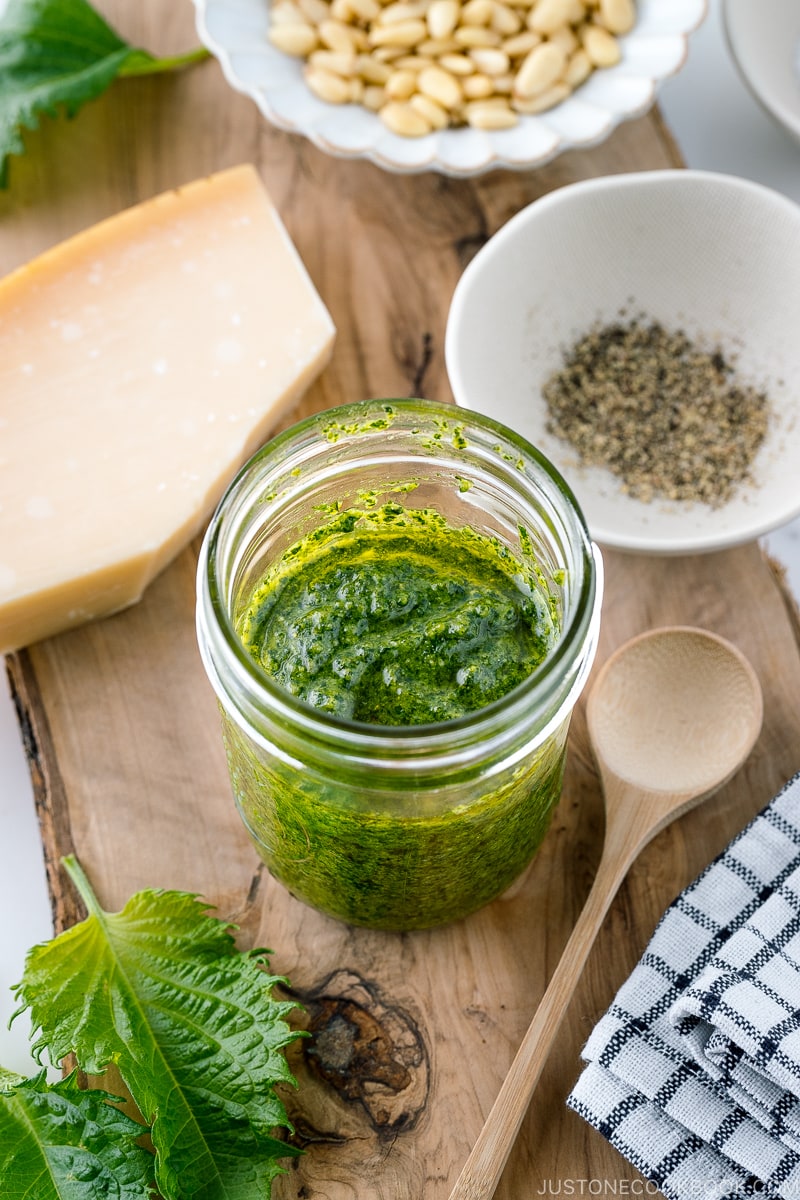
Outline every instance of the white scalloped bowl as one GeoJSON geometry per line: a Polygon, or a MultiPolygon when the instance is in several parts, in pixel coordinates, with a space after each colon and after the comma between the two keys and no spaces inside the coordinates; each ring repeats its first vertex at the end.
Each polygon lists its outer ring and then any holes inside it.
{"type": "Polygon", "coordinates": [[[724,31],[732,57],[744,82],[766,111],[800,141],[800,4],[793,0],[725,0],[721,10],[724,31]]]}
{"type": "Polygon", "coordinates": [[[303,135],[328,154],[340,157],[367,159],[394,173],[416,173],[430,170],[457,177],[474,176],[496,168],[527,169],[539,166],[566,150],[593,145],[603,141],[621,121],[641,115],[653,105],[659,85],[683,66],[687,53],[688,36],[704,20],[708,0],[638,0],[637,25],[621,39],[622,59],[616,66],[596,71],[572,96],[542,115],[523,116],[513,129],[489,132],[466,128],[444,130],[419,138],[404,138],[389,132],[377,116],[358,105],[330,105],[318,99],[304,83],[302,62],[275,49],[269,42],[269,0],[195,0],[198,36],[217,58],[230,85],[251,97],[268,120],[284,130],[303,135]]]}
{"type": "Polygon", "coordinates": [[[572,487],[596,542],[625,551],[662,554],[701,553],[753,540],[800,515],[800,253],[800,206],[779,193],[741,178],[704,171],[666,170],[600,177],[571,184],[551,192],[514,215],[476,254],[456,285],[446,326],[445,361],[456,404],[491,416],[514,429],[543,452],[572,487]],[[627,495],[620,480],[604,467],[583,465],[571,445],[549,432],[543,385],[563,365],[565,351],[592,327],[617,321],[621,313],[642,314],[670,329],[682,329],[701,346],[720,348],[740,379],[766,391],[770,402],[769,431],[752,464],[751,476],[720,506],[658,498],[645,502],[627,495]]]}

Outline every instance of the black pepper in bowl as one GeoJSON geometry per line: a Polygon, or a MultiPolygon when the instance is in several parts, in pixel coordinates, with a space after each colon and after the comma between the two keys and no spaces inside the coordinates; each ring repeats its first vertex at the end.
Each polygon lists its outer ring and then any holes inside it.
{"type": "Polygon", "coordinates": [[[729,500],[738,485],[749,477],[751,465],[766,435],[769,405],[766,393],[737,379],[735,370],[719,348],[709,351],[692,342],[683,331],[669,331],[657,322],[640,319],[594,327],[565,354],[563,366],[544,384],[543,393],[548,409],[548,431],[571,444],[585,464],[604,466],[621,479],[626,493],[645,502],[659,495],[671,500],[698,501],[717,508],[729,500]]]}

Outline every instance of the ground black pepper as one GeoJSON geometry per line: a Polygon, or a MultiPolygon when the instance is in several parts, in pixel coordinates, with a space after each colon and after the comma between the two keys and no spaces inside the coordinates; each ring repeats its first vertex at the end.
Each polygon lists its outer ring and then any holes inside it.
{"type": "Polygon", "coordinates": [[[748,478],[754,458],[766,435],[769,403],[765,392],[737,380],[734,368],[719,348],[709,352],[691,341],[683,331],[669,331],[659,323],[642,318],[594,327],[565,354],[563,367],[546,382],[543,392],[548,408],[548,431],[572,444],[585,464],[605,466],[622,480],[625,492],[645,502],[659,495],[674,500],[698,501],[717,507],[726,502],[739,484],[748,478]]]}

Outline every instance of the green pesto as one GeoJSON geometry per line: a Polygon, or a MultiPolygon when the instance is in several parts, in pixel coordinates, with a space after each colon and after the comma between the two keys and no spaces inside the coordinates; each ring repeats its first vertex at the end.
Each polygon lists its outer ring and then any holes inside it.
{"type": "Polygon", "coordinates": [[[365,507],[338,512],[286,552],[251,596],[237,625],[243,643],[264,670],[292,694],[316,708],[343,718],[372,724],[413,726],[457,719],[502,698],[526,679],[544,659],[557,636],[551,603],[534,574],[501,543],[467,528],[451,528],[437,512],[406,508],[395,502],[371,509],[369,496],[365,507]]]}
{"type": "MultiPolygon", "coordinates": [[[[533,671],[550,650],[559,632],[555,606],[532,554],[532,540],[522,529],[519,558],[497,539],[452,527],[435,511],[408,508],[396,502],[373,505],[373,495],[364,493],[356,510],[329,504],[318,509],[320,525],[286,550],[251,594],[239,599],[237,628],[244,645],[276,680],[300,699],[339,717],[390,726],[415,726],[462,716],[502,697],[533,671]]],[[[301,767],[258,744],[223,712],[223,730],[234,794],[246,826],[272,874],[299,899],[347,923],[385,929],[427,928],[460,918],[494,899],[522,872],[542,841],[561,791],[567,721],[532,752],[507,764],[477,764],[458,776],[386,780],[365,764],[324,766],[311,753],[301,767]]]]}
{"type": "MultiPolygon", "coordinates": [[[[435,429],[433,433],[425,437],[421,444],[428,450],[435,450],[448,442],[457,450],[462,450],[468,448],[469,442],[464,432],[463,424],[453,422],[444,418],[434,417],[431,422],[435,429]]],[[[420,430],[414,432],[420,434],[420,430]]]]}
{"type": "Polygon", "coordinates": [[[321,424],[322,433],[328,442],[337,443],[342,437],[351,436],[356,436],[375,431],[384,431],[390,428],[394,420],[394,411],[390,405],[384,405],[382,409],[382,416],[356,421],[346,424],[325,419],[321,424]]]}
{"type": "Polygon", "coordinates": [[[223,732],[236,804],[256,847],[271,872],[296,898],[346,923],[378,929],[405,930],[428,928],[459,919],[497,898],[521,873],[541,845],[560,795],[564,768],[567,721],[529,757],[486,781],[480,774],[437,790],[434,811],[426,812],[412,783],[405,794],[379,787],[379,780],[351,780],[304,765],[302,771],[266,753],[222,711],[223,732]]]}

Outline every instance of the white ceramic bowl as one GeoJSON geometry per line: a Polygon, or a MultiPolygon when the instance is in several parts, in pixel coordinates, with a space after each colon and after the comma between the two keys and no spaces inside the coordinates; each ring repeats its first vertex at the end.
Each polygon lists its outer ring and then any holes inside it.
{"type": "Polygon", "coordinates": [[[512,218],[474,257],[456,287],[447,324],[445,348],[446,363],[456,402],[510,425],[540,448],[568,480],[578,498],[595,539],[612,547],[638,552],[687,553],[712,550],[754,539],[800,512],[800,206],[767,188],[734,177],[699,171],[668,170],[606,177],[573,184],[544,196],[512,218]],[[594,324],[612,322],[624,308],[632,315],[642,313],[711,347],[718,344],[741,378],[767,390],[773,411],[768,434],[753,464],[753,482],[741,485],[727,503],[717,508],[693,502],[639,501],[625,495],[617,478],[604,468],[582,466],[569,444],[547,433],[542,385],[562,364],[564,351],[594,324]]]}
{"type": "Polygon", "coordinates": [[[800,141],[800,3],[796,0],[725,0],[722,6],[723,25],[731,54],[744,81],[754,96],[771,115],[800,141]]]}
{"type": "Polygon", "coordinates": [[[595,72],[575,94],[543,115],[522,117],[515,128],[494,133],[465,128],[446,130],[420,138],[406,138],[390,133],[377,116],[358,105],[329,105],[320,100],[305,86],[301,61],[280,52],[269,43],[269,0],[195,0],[198,33],[202,41],[219,60],[226,78],[234,88],[252,97],[265,117],[280,128],[306,136],[321,149],[335,156],[369,159],[385,169],[402,174],[432,170],[453,176],[474,176],[498,167],[525,169],[541,165],[566,149],[601,143],[621,121],[643,114],[654,102],[658,85],[681,68],[686,59],[688,34],[699,26],[707,11],[707,0],[638,0],[637,26],[621,40],[623,58],[616,66],[595,72]]]}

